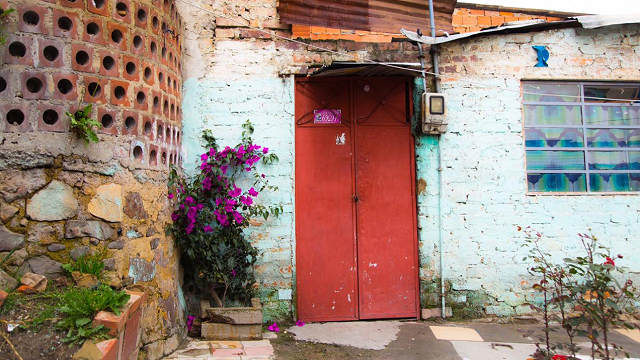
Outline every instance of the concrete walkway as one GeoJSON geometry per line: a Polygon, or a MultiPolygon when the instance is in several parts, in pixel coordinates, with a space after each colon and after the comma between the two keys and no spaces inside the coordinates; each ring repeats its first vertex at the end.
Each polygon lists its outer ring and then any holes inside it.
{"type": "MultiPolygon", "coordinates": [[[[275,359],[274,350],[268,339],[256,341],[215,341],[197,340],[193,339],[181,345],[181,347],[172,354],[164,359],[187,360],[271,360],[275,359]]],[[[275,337],[271,334],[265,334],[265,337],[275,337]]]]}
{"type": "MultiPolygon", "coordinates": [[[[265,339],[260,341],[208,341],[191,339],[166,359],[187,360],[341,360],[357,359],[380,360],[398,359],[407,360],[526,360],[536,351],[537,336],[542,335],[542,326],[534,324],[441,323],[408,321],[362,321],[334,323],[308,324],[302,327],[293,326],[278,334],[264,333],[265,339]]],[[[632,360],[640,360],[640,330],[626,331],[613,331],[610,336],[612,342],[624,348],[632,360]]],[[[582,350],[579,359],[588,360],[589,346],[585,339],[578,339],[582,350]]],[[[552,342],[566,341],[565,335],[560,331],[552,333],[552,342]]],[[[622,354],[615,359],[624,359],[622,354]]]]}
{"type": "MultiPolygon", "coordinates": [[[[406,322],[390,321],[367,322],[308,324],[301,328],[291,327],[287,331],[296,335],[279,334],[277,339],[273,340],[277,360],[309,359],[338,360],[353,359],[454,360],[526,360],[535,352],[537,337],[542,335],[542,326],[535,324],[438,323],[410,321],[406,322]],[[531,330],[536,335],[522,336],[531,330]],[[366,339],[376,339],[371,342],[366,339]]],[[[640,360],[640,330],[611,333],[610,338],[612,342],[624,348],[629,354],[631,359],[640,360]]],[[[588,350],[590,346],[585,339],[578,339],[581,347],[580,359],[590,359],[588,350]]],[[[552,342],[566,341],[564,333],[560,331],[552,333],[552,342]]],[[[616,359],[625,358],[621,353],[616,359]]]]}

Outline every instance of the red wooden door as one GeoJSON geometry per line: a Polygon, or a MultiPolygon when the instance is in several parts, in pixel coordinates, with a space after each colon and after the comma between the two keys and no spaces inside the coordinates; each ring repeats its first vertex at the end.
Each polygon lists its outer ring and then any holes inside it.
{"type": "Polygon", "coordinates": [[[331,79],[298,79],[296,86],[296,262],[298,318],[308,321],[334,321],[364,319],[415,317],[418,311],[417,236],[416,232],[413,140],[408,119],[410,92],[407,80],[394,78],[358,79],[335,78],[331,79]],[[340,123],[322,124],[315,121],[314,110],[340,110],[340,123]]]}

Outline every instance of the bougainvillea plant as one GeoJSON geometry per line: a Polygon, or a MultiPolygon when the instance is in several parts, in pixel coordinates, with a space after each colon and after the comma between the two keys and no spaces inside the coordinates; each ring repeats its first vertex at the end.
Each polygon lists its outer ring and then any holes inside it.
{"type": "Polygon", "coordinates": [[[277,191],[276,187],[270,185],[265,175],[258,171],[256,166],[260,161],[265,165],[273,164],[279,158],[265,147],[254,144],[251,137],[255,127],[248,121],[243,124],[242,142],[234,147],[219,148],[215,139],[210,131],[205,131],[202,138],[208,151],[200,156],[201,163],[198,172],[190,178],[181,178],[175,168],[170,172],[168,197],[176,205],[171,216],[173,223],[167,226],[167,233],[173,236],[182,251],[182,264],[188,285],[201,294],[209,295],[219,308],[234,303],[248,303],[253,295],[253,287],[256,282],[253,270],[259,252],[250,242],[244,232],[252,218],[259,217],[266,219],[271,215],[278,216],[283,212],[280,205],[267,206],[256,204],[255,200],[262,191],[277,191]]]}

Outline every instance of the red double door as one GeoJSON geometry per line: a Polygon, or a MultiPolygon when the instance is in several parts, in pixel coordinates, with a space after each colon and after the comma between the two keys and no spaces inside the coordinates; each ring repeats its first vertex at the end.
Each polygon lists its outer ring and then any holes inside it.
{"type": "Polygon", "coordinates": [[[416,317],[419,311],[418,262],[415,193],[414,144],[409,119],[411,111],[411,79],[389,78],[362,78],[298,79],[296,83],[296,143],[295,147],[296,183],[296,266],[298,317],[305,321],[345,321],[349,320],[416,317]]]}

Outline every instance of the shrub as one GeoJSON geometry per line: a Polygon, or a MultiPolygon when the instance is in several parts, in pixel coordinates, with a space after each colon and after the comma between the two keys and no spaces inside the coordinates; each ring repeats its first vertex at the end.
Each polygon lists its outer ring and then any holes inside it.
{"type": "Polygon", "coordinates": [[[77,260],[67,264],[62,265],[63,269],[70,273],[75,272],[79,272],[93,275],[99,278],[101,272],[104,268],[105,265],[102,259],[104,258],[105,254],[105,249],[102,250],[92,255],[84,255],[78,258],[77,260]]]}
{"type": "Polygon", "coordinates": [[[532,287],[543,294],[542,310],[544,315],[545,327],[544,336],[540,337],[540,342],[545,344],[537,343],[537,350],[533,357],[537,360],[567,358],[556,352],[566,349],[571,359],[575,359],[579,348],[575,340],[577,336],[587,337],[590,341],[591,358],[613,359],[616,354],[623,353],[628,356],[623,349],[610,341],[609,334],[614,327],[625,327],[633,330],[633,325],[625,321],[625,316],[634,311],[633,304],[639,298],[631,280],[619,281],[625,273],[625,269],[617,266],[615,262],[623,259],[622,255],[612,256],[610,249],[600,243],[598,238],[591,234],[578,234],[584,253],[574,258],[565,258],[562,264],[551,263],[551,255],[541,248],[542,233],[526,228],[526,245],[530,250],[530,255],[522,260],[533,259],[533,266],[528,270],[532,275],[539,276],[539,281],[532,287]],[[569,343],[551,343],[549,333],[553,330],[550,325],[550,321],[558,321],[568,336],[569,343]]]}
{"type": "Polygon", "coordinates": [[[254,144],[251,138],[254,128],[248,120],[243,126],[242,142],[232,148],[228,146],[221,150],[211,132],[205,132],[202,137],[209,151],[201,155],[200,171],[190,179],[182,179],[173,168],[171,172],[169,184],[170,192],[168,196],[175,201],[175,209],[171,217],[174,222],[167,227],[167,233],[173,236],[182,250],[182,261],[189,287],[194,288],[198,292],[210,295],[221,308],[227,300],[235,302],[248,303],[253,294],[253,286],[256,282],[253,267],[257,260],[258,252],[242,232],[249,224],[250,219],[257,216],[267,219],[270,214],[277,216],[282,212],[282,207],[275,205],[267,207],[255,204],[254,199],[264,190],[274,191],[278,188],[269,185],[265,175],[257,172],[256,165],[260,160],[265,164],[270,164],[278,160],[277,155],[269,153],[269,149],[254,144]],[[246,181],[249,174],[253,174],[252,186],[240,187],[239,181],[246,181]]]}

